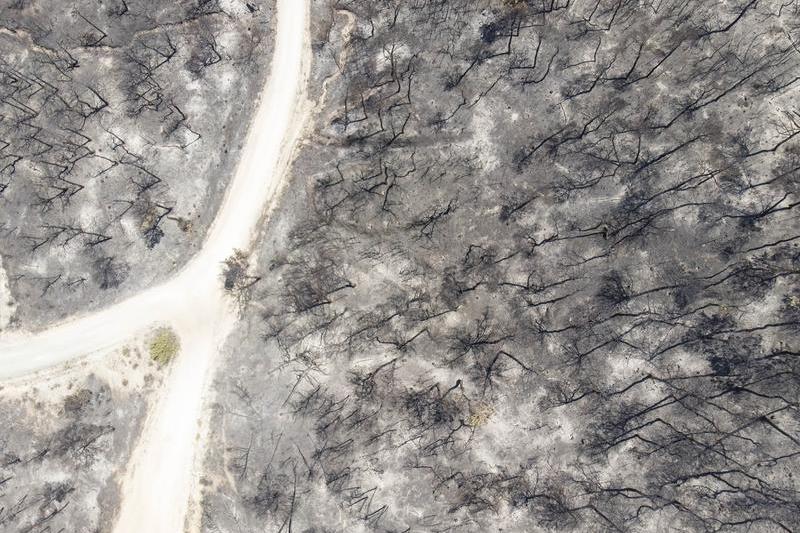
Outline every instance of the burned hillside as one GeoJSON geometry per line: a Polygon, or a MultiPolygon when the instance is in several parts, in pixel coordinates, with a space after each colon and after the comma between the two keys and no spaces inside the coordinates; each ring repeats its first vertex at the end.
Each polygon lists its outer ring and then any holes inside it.
{"type": "Polygon", "coordinates": [[[294,165],[292,184],[265,236],[245,318],[218,380],[218,441],[209,455],[205,513],[206,530],[345,531],[793,531],[800,528],[796,472],[800,448],[798,326],[800,317],[798,193],[800,113],[795,102],[800,79],[800,4],[794,1],[464,0],[314,1],[314,79],[319,115],[294,165]]]}

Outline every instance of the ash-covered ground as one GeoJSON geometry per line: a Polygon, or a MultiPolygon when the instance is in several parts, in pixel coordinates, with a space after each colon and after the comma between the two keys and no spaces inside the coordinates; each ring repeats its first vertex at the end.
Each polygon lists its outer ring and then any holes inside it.
{"type": "Polygon", "coordinates": [[[217,381],[217,439],[207,458],[205,531],[531,532],[536,531],[797,531],[800,527],[797,472],[800,449],[798,325],[800,318],[798,192],[800,113],[796,105],[800,78],[800,3],[795,1],[465,0],[313,1],[315,121],[293,167],[293,181],[250,263],[253,283],[230,284],[248,304],[217,381]]]}
{"type": "Polygon", "coordinates": [[[0,212],[0,331],[10,328],[38,329],[52,322],[105,306],[174,274],[199,249],[235,169],[251,115],[260,95],[271,54],[274,7],[272,1],[204,0],[178,2],[151,2],[139,0],[83,1],[22,0],[0,4],[0,212]]]}

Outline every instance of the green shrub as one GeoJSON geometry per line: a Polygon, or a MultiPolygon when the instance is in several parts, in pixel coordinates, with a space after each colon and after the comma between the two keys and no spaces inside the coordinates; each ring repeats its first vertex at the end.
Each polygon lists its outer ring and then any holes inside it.
{"type": "Polygon", "coordinates": [[[156,333],[149,346],[149,350],[152,360],[161,366],[168,364],[177,354],[180,348],[179,340],[177,336],[171,329],[165,328],[161,328],[156,333]]]}

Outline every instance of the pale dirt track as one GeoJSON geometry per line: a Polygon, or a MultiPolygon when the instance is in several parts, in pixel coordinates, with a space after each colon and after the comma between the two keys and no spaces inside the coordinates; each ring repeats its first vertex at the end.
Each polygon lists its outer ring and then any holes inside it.
{"type": "Polygon", "coordinates": [[[237,249],[250,250],[260,226],[276,199],[308,111],[306,92],[310,55],[307,0],[278,0],[276,40],[271,69],[248,133],[235,176],[202,249],[176,277],[162,285],[147,290],[110,308],[60,324],[36,334],[17,333],[0,338],[0,378],[18,377],[87,355],[103,354],[150,330],[156,322],[171,325],[181,338],[181,353],[172,365],[162,393],[148,419],[124,479],[121,508],[114,533],[178,533],[196,528],[196,516],[188,516],[189,502],[196,493],[196,474],[205,436],[200,425],[203,417],[204,393],[217,354],[236,321],[236,310],[225,296],[220,279],[221,263],[237,249]]]}

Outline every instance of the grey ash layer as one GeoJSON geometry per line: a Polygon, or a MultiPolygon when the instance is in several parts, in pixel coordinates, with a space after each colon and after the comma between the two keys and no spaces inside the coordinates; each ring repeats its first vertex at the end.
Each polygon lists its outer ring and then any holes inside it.
{"type": "Polygon", "coordinates": [[[314,85],[320,99],[314,130],[295,164],[290,192],[273,218],[258,261],[261,281],[249,290],[250,305],[218,380],[217,443],[208,456],[205,531],[531,532],[536,531],[797,531],[800,525],[797,476],[800,448],[798,326],[800,320],[798,190],[800,2],[792,1],[607,0],[487,1],[318,1],[313,2],[314,85]]]}
{"type": "MultiPolygon", "coordinates": [[[[800,530],[797,222],[800,118],[795,96],[800,85],[800,3],[792,0],[312,0],[314,125],[293,166],[289,190],[250,260],[227,271],[244,315],[215,379],[216,407],[203,482],[204,531],[362,532],[604,531],[780,532],[800,530]]],[[[129,1],[124,8],[74,3],[73,25],[44,24],[53,6],[26,1],[2,8],[4,24],[28,25],[0,33],[11,44],[3,67],[47,82],[39,92],[13,80],[3,167],[24,147],[26,158],[3,170],[3,257],[20,308],[17,323],[36,324],[65,314],[53,301],[88,307],[150,282],[143,272],[166,274],[199,243],[218,196],[198,192],[216,188],[211,168],[222,150],[218,125],[182,100],[196,79],[203,102],[249,101],[223,91],[214,69],[255,81],[264,57],[233,45],[228,64],[207,57],[201,24],[221,24],[235,33],[265,15],[240,2],[165,3],[161,10],[129,1]],[[129,80],[158,81],[164,107],[137,109],[129,80]],[[70,162],[84,152],[80,135],[68,133],[84,120],[95,154],[70,162]],[[197,212],[186,199],[205,197],[201,224],[182,234],[197,212]],[[144,174],[117,173],[138,164],[162,180],[149,187],[144,174]],[[107,62],[114,75],[98,79],[84,70],[107,62]],[[65,165],[83,188],[67,185],[59,174],[65,165]],[[132,78],[179,50],[150,76],[132,78]],[[48,227],[80,227],[49,239],[48,227]],[[117,201],[136,200],[119,221],[117,201]],[[155,32],[148,16],[168,23],[155,32]],[[118,163],[104,172],[103,156],[118,163]]],[[[23,424],[2,442],[0,526],[13,532],[49,520],[60,528],[88,521],[103,532],[107,520],[96,511],[99,500],[113,508],[114,489],[100,464],[122,465],[146,407],[140,399],[126,414],[110,407],[129,398],[120,385],[91,378],[75,384],[40,425],[23,424]],[[42,461],[58,461],[59,482],[41,477],[42,461]],[[10,521],[7,512],[23,496],[25,513],[10,521]],[[70,424],[97,429],[75,434],[70,424]]],[[[257,81],[231,83],[225,91],[256,90],[257,81]]],[[[3,419],[18,420],[19,404],[7,402],[3,419]]],[[[22,396],[27,410],[42,399],[22,396]]]]}
{"type": "Polygon", "coordinates": [[[108,2],[22,0],[0,4],[0,219],[0,254],[16,308],[9,327],[37,327],[82,311],[106,305],[172,274],[198,249],[229,182],[252,110],[259,96],[271,48],[272,2],[245,2],[222,0],[175,2],[112,0],[108,2]]]}

